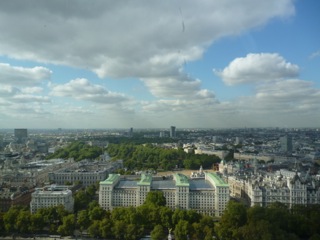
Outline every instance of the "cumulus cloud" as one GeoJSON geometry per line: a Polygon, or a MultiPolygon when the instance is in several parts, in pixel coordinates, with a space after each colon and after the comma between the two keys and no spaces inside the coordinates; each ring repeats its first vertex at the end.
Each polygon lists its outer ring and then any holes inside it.
{"type": "Polygon", "coordinates": [[[39,83],[45,80],[51,79],[50,78],[52,73],[49,69],[39,66],[38,66],[31,68],[12,66],[10,64],[4,63],[0,63],[0,83],[8,85],[17,86],[31,86],[39,83]]]}
{"type": "Polygon", "coordinates": [[[50,98],[46,96],[37,96],[29,94],[19,94],[14,96],[13,95],[12,101],[22,103],[32,102],[47,103],[51,102],[50,98]]]}
{"type": "Polygon", "coordinates": [[[29,94],[41,93],[43,90],[43,88],[41,87],[24,87],[26,88],[22,88],[21,91],[22,93],[29,94]]]}
{"type": "Polygon", "coordinates": [[[276,17],[287,17],[294,13],[293,0],[274,0],[266,1],[246,0],[246,4],[237,0],[227,1],[211,1],[205,0],[198,2],[190,0],[181,2],[175,1],[108,1],[98,0],[93,2],[75,0],[67,1],[45,1],[35,0],[30,3],[29,1],[14,0],[0,2],[0,53],[11,57],[73,66],[90,69],[95,72],[101,77],[132,77],[165,76],[176,74],[184,61],[192,61],[200,58],[207,47],[214,41],[224,36],[238,34],[249,29],[263,24],[276,17]]]}
{"type": "Polygon", "coordinates": [[[151,78],[143,79],[143,81],[153,95],[160,98],[174,98],[193,97],[200,89],[201,82],[200,80],[196,80],[189,78],[186,76],[176,77],[151,78]]]}
{"type": "Polygon", "coordinates": [[[285,79],[295,77],[297,77],[299,73],[299,67],[286,61],[283,57],[276,53],[266,53],[254,54],[250,53],[246,57],[234,59],[229,65],[221,71],[215,70],[214,69],[214,73],[221,77],[224,82],[228,85],[233,85],[249,83],[262,83],[268,81],[273,81],[281,79],[285,79]]]}
{"type": "Polygon", "coordinates": [[[129,98],[119,93],[111,92],[99,85],[92,84],[86,79],[82,78],[80,79],[76,79],[72,80],[65,84],[57,85],[52,87],[51,95],[61,97],[70,97],[79,100],[89,101],[92,102],[104,104],[115,104],[130,100],[129,98]]]}
{"type": "Polygon", "coordinates": [[[320,89],[314,87],[314,83],[298,79],[288,79],[286,80],[278,81],[271,84],[268,84],[257,86],[255,90],[256,92],[254,96],[241,97],[233,104],[243,112],[247,112],[256,115],[264,114],[268,115],[270,119],[274,117],[276,120],[279,115],[288,115],[288,121],[291,117],[296,118],[298,115],[312,112],[315,113],[320,111],[319,101],[320,103],[320,89]],[[273,116],[277,113],[277,117],[273,116]]]}

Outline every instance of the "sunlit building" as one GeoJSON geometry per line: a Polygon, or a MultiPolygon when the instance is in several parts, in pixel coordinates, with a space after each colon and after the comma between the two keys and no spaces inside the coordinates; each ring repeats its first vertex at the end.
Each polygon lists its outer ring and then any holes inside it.
{"type": "Polygon", "coordinates": [[[52,185],[41,188],[38,188],[33,192],[31,196],[30,209],[31,213],[35,213],[38,209],[43,208],[47,208],[49,207],[63,205],[66,210],[70,212],[73,212],[74,208],[74,200],[72,195],[72,191],[67,187],[65,186],[61,186],[52,185]]]}
{"type": "Polygon", "coordinates": [[[148,192],[153,191],[161,191],[166,199],[166,205],[172,209],[176,209],[176,208],[189,210],[190,209],[196,210],[197,212],[207,214],[213,216],[221,216],[229,199],[229,186],[219,177],[214,173],[205,173],[204,178],[198,178],[190,179],[182,174],[178,173],[167,177],[151,177],[153,176],[143,174],[139,180],[129,179],[127,177],[116,174],[110,174],[108,178],[104,181],[100,182],[99,197],[99,203],[101,207],[107,210],[111,210],[117,207],[127,207],[132,206],[136,207],[141,205],[145,202],[148,192]]]}

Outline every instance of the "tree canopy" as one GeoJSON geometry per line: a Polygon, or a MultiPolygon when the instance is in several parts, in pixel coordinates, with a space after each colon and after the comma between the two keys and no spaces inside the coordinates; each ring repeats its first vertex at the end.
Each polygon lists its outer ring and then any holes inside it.
{"type": "Polygon", "coordinates": [[[161,169],[166,170],[171,170],[177,167],[179,168],[194,169],[199,169],[201,165],[205,168],[212,168],[213,164],[220,162],[220,158],[214,155],[199,154],[187,153],[182,150],[184,149],[169,149],[156,146],[149,144],[142,145],[128,144],[109,144],[107,150],[108,154],[112,157],[116,159],[123,159],[125,167],[130,170],[141,170],[150,169],[157,170],[161,169]]]}
{"type": "Polygon", "coordinates": [[[83,142],[76,141],[64,148],[58,149],[55,153],[51,154],[46,158],[48,159],[57,158],[61,158],[65,159],[72,158],[76,161],[79,161],[85,159],[95,159],[99,157],[103,152],[103,148],[95,146],[91,146],[83,142]]]}

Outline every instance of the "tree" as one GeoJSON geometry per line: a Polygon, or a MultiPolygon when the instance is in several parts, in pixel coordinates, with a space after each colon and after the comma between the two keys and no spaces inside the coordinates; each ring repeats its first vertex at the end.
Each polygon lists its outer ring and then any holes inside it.
{"type": "Polygon", "coordinates": [[[5,232],[4,216],[4,213],[0,211],[0,237],[2,233],[3,235],[5,232]]]}
{"type": "Polygon", "coordinates": [[[31,216],[30,211],[26,210],[20,210],[15,223],[15,229],[22,233],[28,233],[29,231],[29,227],[31,216]]]}
{"type": "Polygon", "coordinates": [[[167,228],[171,228],[172,226],[172,218],[173,212],[170,208],[165,206],[166,207],[161,207],[159,208],[159,212],[161,223],[161,225],[167,228]]]}
{"type": "Polygon", "coordinates": [[[99,220],[95,220],[95,222],[94,220],[90,226],[89,225],[88,232],[90,236],[95,238],[100,237],[101,237],[100,227],[101,223],[101,221],[99,220]]]}
{"type": "Polygon", "coordinates": [[[45,225],[45,223],[42,215],[38,212],[37,212],[33,214],[32,214],[30,218],[30,231],[33,232],[37,232],[43,229],[45,225]]]}
{"type": "Polygon", "coordinates": [[[163,192],[159,191],[152,191],[148,192],[144,205],[145,204],[147,204],[155,206],[165,206],[166,204],[166,198],[164,196],[163,192]]]}
{"type": "Polygon", "coordinates": [[[246,224],[246,220],[247,216],[246,207],[241,203],[240,203],[233,201],[229,201],[223,215],[221,217],[220,221],[215,226],[215,231],[220,239],[229,240],[233,240],[237,234],[238,229],[246,224]]]}
{"type": "Polygon", "coordinates": [[[112,221],[110,218],[105,218],[101,221],[100,226],[100,232],[102,237],[106,239],[111,238],[113,236],[112,231],[113,222],[112,221]]]}
{"type": "Polygon", "coordinates": [[[64,217],[63,218],[62,223],[58,228],[58,233],[65,236],[70,235],[68,236],[73,235],[76,225],[76,221],[75,216],[74,214],[70,214],[64,217]]]}
{"type": "Polygon", "coordinates": [[[16,231],[17,231],[15,224],[16,220],[17,219],[21,209],[23,209],[22,208],[18,206],[13,206],[15,207],[11,207],[4,215],[3,218],[5,229],[8,233],[10,233],[16,231]]]}
{"type": "Polygon", "coordinates": [[[88,214],[91,221],[96,220],[102,220],[103,217],[105,213],[105,211],[102,207],[98,206],[94,207],[93,209],[89,210],[89,213],[88,214]]]}
{"type": "Polygon", "coordinates": [[[89,227],[91,222],[89,218],[88,211],[86,210],[81,210],[83,211],[79,211],[77,215],[77,225],[81,233],[89,227]]]}
{"type": "Polygon", "coordinates": [[[184,220],[180,220],[176,226],[175,225],[174,235],[176,240],[187,240],[189,236],[190,232],[190,226],[189,222],[184,220]]]}
{"type": "Polygon", "coordinates": [[[271,224],[267,221],[262,219],[263,220],[259,220],[256,222],[250,222],[249,224],[245,225],[240,228],[238,233],[242,238],[239,239],[247,239],[266,240],[270,240],[275,239],[272,233],[273,232],[273,228],[271,224]]]}
{"type": "Polygon", "coordinates": [[[134,240],[139,239],[141,238],[143,234],[143,229],[144,231],[143,227],[135,224],[130,224],[126,226],[125,239],[128,240],[134,240]]]}
{"type": "Polygon", "coordinates": [[[151,239],[154,240],[161,240],[165,239],[166,235],[164,231],[164,228],[160,225],[156,225],[152,231],[151,234],[151,239]]]}
{"type": "Polygon", "coordinates": [[[122,221],[116,220],[118,221],[115,221],[112,229],[113,235],[114,235],[116,239],[123,240],[126,232],[126,224],[122,221]]]}
{"type": "Polygon", "coordinates": [[[79,190],[74,196],[74,208],[76,212],[80,210],[86,209],[87,208],[89,204],[92,200],[90,197],[90,196],[86,191],[82,189],[83,190],[79,190]]]}

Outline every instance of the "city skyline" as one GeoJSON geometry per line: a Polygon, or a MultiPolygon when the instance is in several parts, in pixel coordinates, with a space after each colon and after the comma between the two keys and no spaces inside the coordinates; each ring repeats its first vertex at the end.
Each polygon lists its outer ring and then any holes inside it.
{"type": "Polygon", "coordinates": [[[174,125],[178,128],[281,127],[319,127],[317,121],[320,116],[320,82],[318,69],[320,65],[320,33],[317,29],[320,19],[317,11],[320,7],[320,3],[315,0],[282,0],[260,1],[249,0],[241,1],[151,1],[120,2],[98,1],[89,2],[72,0],[51,2],[14,0],[0,2],[0,28],[2,33],[0,39],[0,128],[167,128],[174,125]]]}

